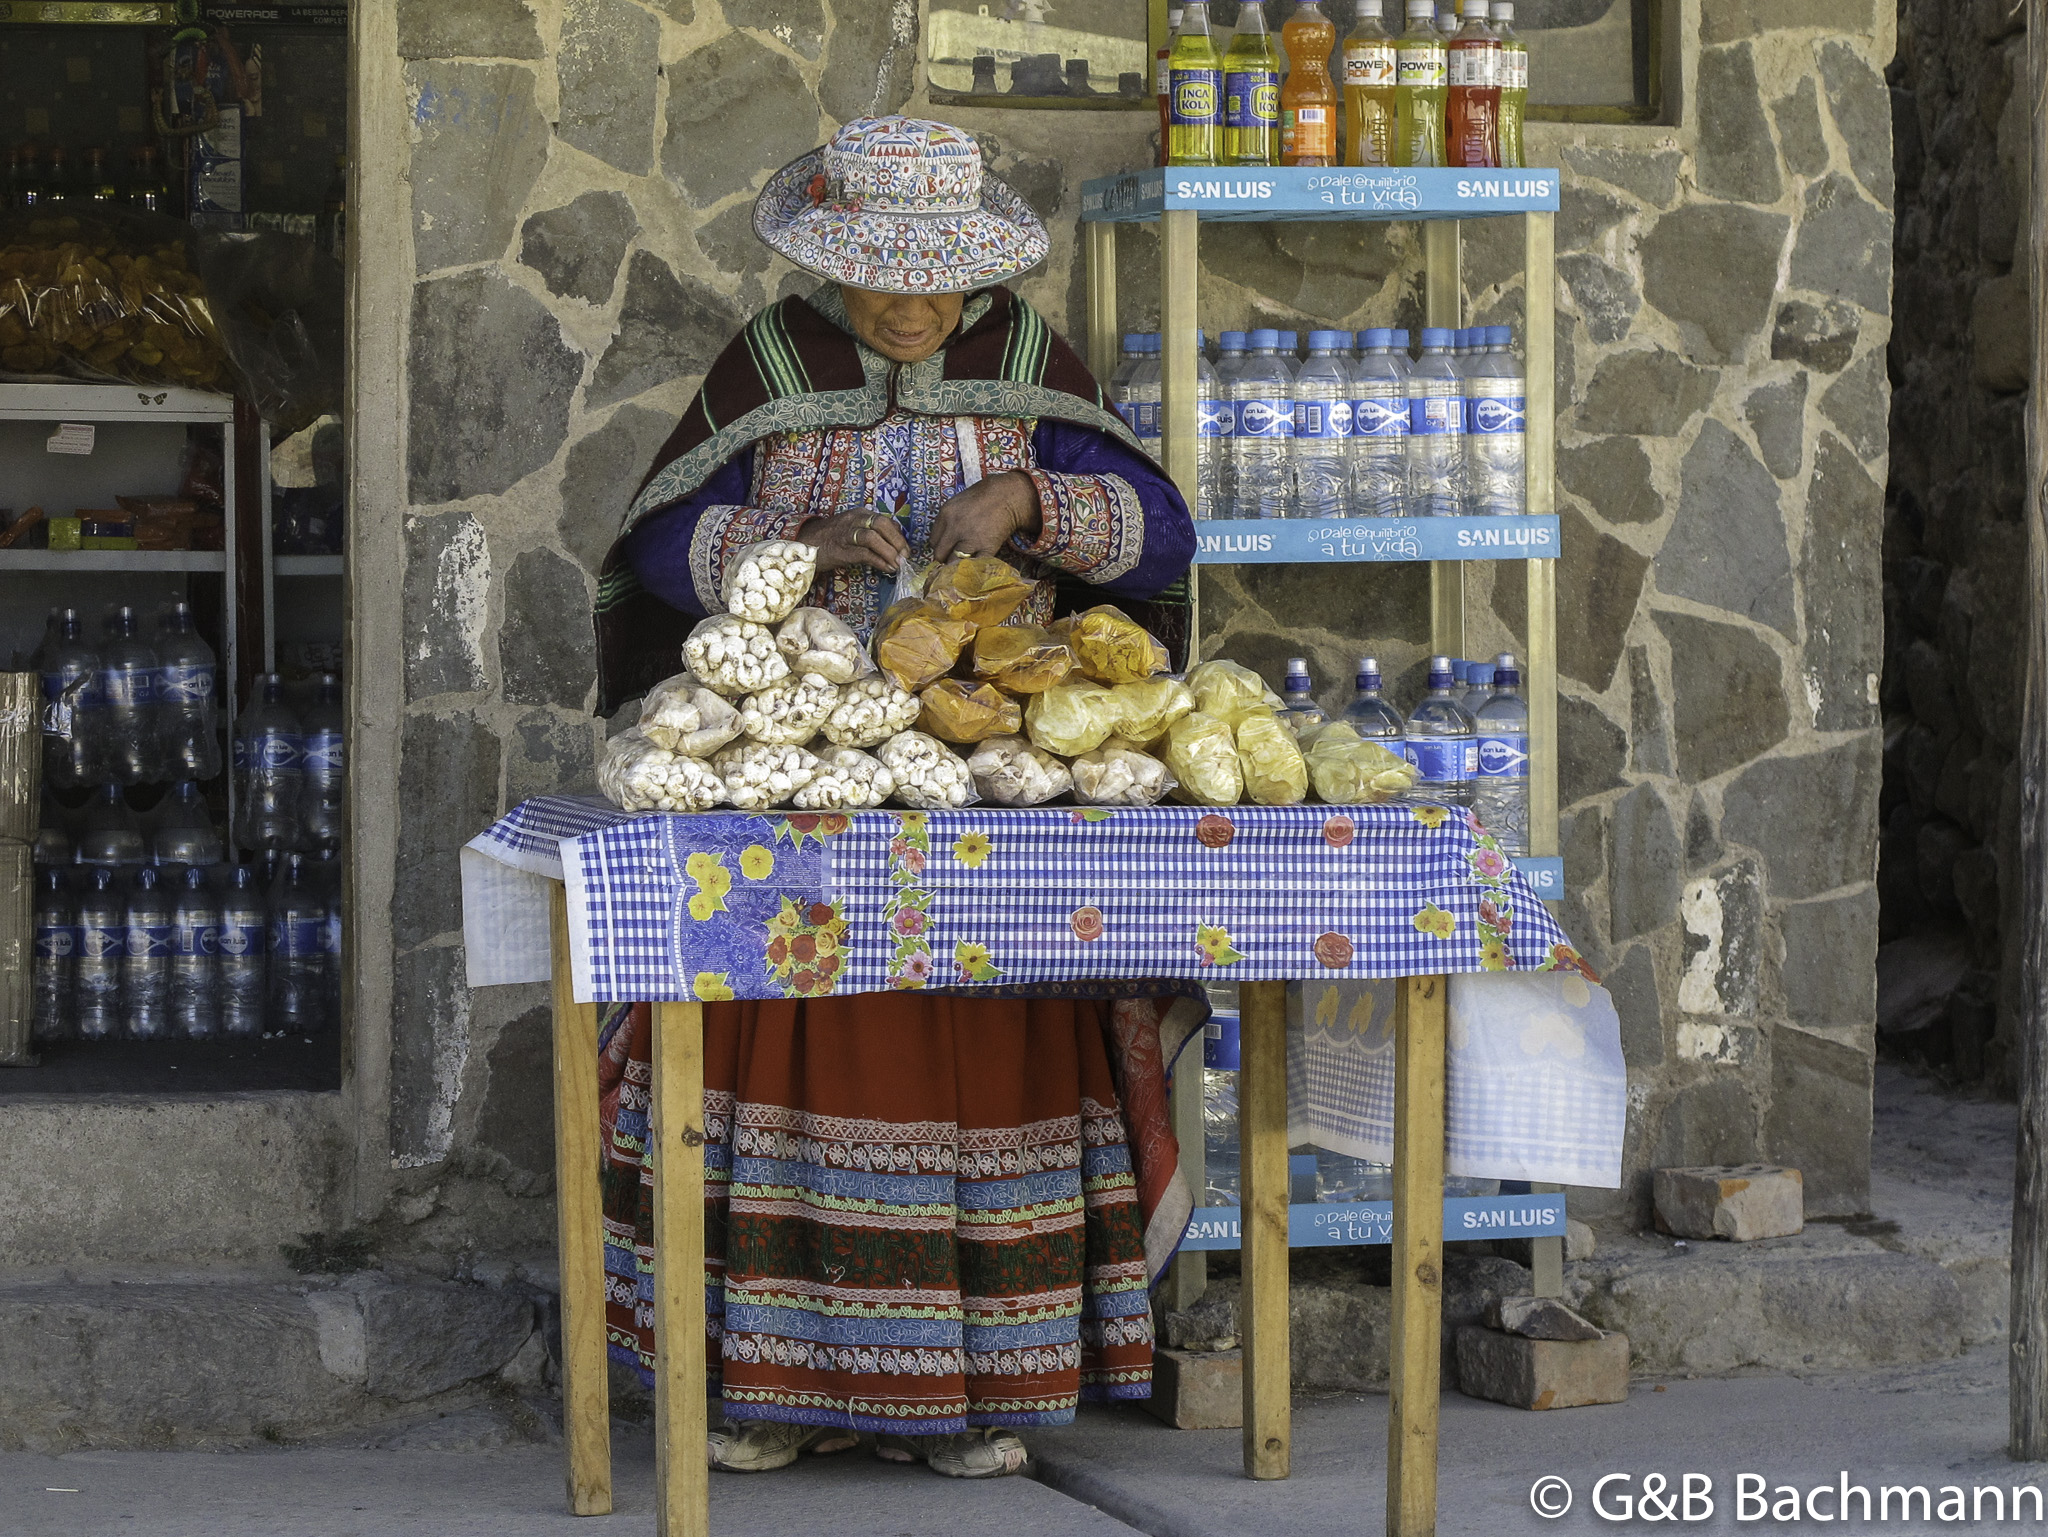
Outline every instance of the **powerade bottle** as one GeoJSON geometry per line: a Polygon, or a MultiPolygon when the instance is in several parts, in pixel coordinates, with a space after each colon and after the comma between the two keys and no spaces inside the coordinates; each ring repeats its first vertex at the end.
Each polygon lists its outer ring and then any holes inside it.
{"type": "Polygon", "coordinates": [[[1406,0],[1407,28],[1395,41],[1396,64],[1394,165],[1410,167],[1434,167],[1445,165],[1444,119],[1447,78],[1446,39],[1432,24],[1432,0],[1406,0]]]}
{"type": "Polygon", "coordinates": [[[1294,382],[1293,460],[1297,517],[1344,518],[1348,512],[1354,387],[1351,373],[1341,355],[1349,340],[1349,332],[1317,329],[1309,334],[1310,354],[1294,382]]]}
{"type": "Polygon", "coordinates": [[[1502,653],[1494,661],[1492,698],[1477,712],[1478,770],[1473,783],[1473,810],[1483,826],[1498,839],[1504,852],[1512,856],[1527,856],[1530,850],[1528,708],[1519,691],[1519,673],[1512,654],[1502,653]]]}
{"type": "Polygon", "coordinates": [[[136,872],[126,907],[120,974],[123,1024],[127,1037],[136,1040],[161,1039],[168,1033],[168,991],[170,974],[171,906],[159,884],[158,870],[146,865],[136,872]]]}
{"type": "Polygon", "coordinates": [[[111,1040],[121,1033],[121,969],[126,927],[126,915],[112,869],[101,865],[88,870],[77,913],[77,950],[74,969],[74,991],[77,1036],[83,1041],[111,1040]]]}
{"type": "Polygon", "coordinates": [[[217,1033],[219,1021],[218,969],[221,916],[218,903],[208,886],[206,871],[195,867],[186,869],[172,908],[170,942],[169,1014],[171,1034],[183,1039],[208,1039],[217,1033]]]}
{"type": "Polygon", "coordinates": [[[1234,426],[1234,414],[1223,394],[1216,367],[1207,359],[1205,332],[1196,332],[1197,417],[1197,495],[1194,515],[1198,520],[1227,516],[1225,473],[1228,445],[1234,426]]]}
{"type": "Polygon", "coordinates": [[[222,900],[217,940],[217,983],[221,1034],[232,1038],[257,1035],[264,1027],[267,985],[267,911],[253,871],[246,864],[233,868],[222,900]]]}
{"type": "Polygon", "coordinates": [[[1240,518],[1288,517],[1291,505],[1290,449],[1294,423],[1293,373],[1280,352],[1280,332],[1262,328],[1249,333],[1250,350],[1229,388],[1235,419],[1230,445],[1234,471],[1235,515],[1240,518]]]}
{"type": "Polygon", "coordinates": [[[1487,23],[1488,0],[1462,0],[1463,23],[1447,46],[1448,84],[1446,111],[1446,157],[1452,166],[1481,168],[1498,166],[1499,73],[1500,43],[1487,23]]]}
{"type": "Polygon", "coordinates": [[[52,867],[39,871],[32,920],[32,1039],[48,1042],[69,1039],[71,1031],[71,1009],[76,946],[76,928],[63,870],[52,867]]]}
{"type": "Polygon", "coordinates": [[[1277,166],[1280,162],[1281,107],[1281,63],[1279,51],[1267,25],[1263,0],[1245,0],[1240,6],[1234,37],[1224,57],[1224,115],[1222,164],[1230,166],[1277,166]]]}
{"type": "Polygon", "coordinates": [[[1431,657],[1427,695],[1418,703],[1406,723],[1404,755],[1417,772],[1416,792],[1425,798],[1456,807],[1469,806],[1478,756],[1475,721],[1452,694],[1455,676],[1448,656],[1431,657]]]}
{"type": "Polygon", "coordinates": [[[172,779],[208,781],[220,773],[221,757],[217,720],[216,658],[210,646],[196,633],[189,604],[178,602],[160,619],[156,650],[158,662],[157,719],[162,752],[172,779]]]}
{"type": "Polygon", "coordinates": [[[1213,166],[1219,163],[1222,149],[1223,95],[1223,60],[1212,33],[1206,0],[1191,0],[1186,6],[1169,55],[1169,125],[1168,164],[1175,166],[1213,166]]]}
{"type": "Polygon", "coordinates": [[[1500,44],[1498,64],[1500,91],[1497,151],[1497,164],[1504,168],[1520,168],[1526,165],[1523,126],[1529,79],[1529,57],[1526,43],[1512,29],[1514,7],[1511,0],[1493,0],[1491,11],[1494,32],[1500,44]]]}
{"type": "Polygon", "coordinates": [[[1358,0],[1355,27],[1345,40],[1343,50],[1346,164],[1358,166],[1385,166],[1394,164],[1396,64],[1394,42],[1383,25],[1383,0],[1358,0]]]}
{"type": "Polygon", "coordinates": [[[1453,333],[1450,329],[1430,327],[1422,331],[1423,353],[1409,374],[1410,430],[1408,440],[1407,517],[1454,516],[1462,512],[1463,386],[1451,353],[1453,333]]]}
{"type": "Polygon", "coordinates": [[[1410,410],[1405,366],[1392,352],[1393,331],[1385,328],[1371,328],[1361,333],[1366,351],[1353,369],[1352,404],[1353,515],[1364,517],[1399,517],[1405,514],[1410,410]]]}
{"type": "Polygon", "coordinates": [[[1466,503],[1471,514],[1493,516],[1525,513],[1526,399],[1522,365],[1512,352],[1512,328],[1501,326],[1484,328],[1484,351],[1472,358],[1466,367],[1464,460],[1466,503]]]}
{"type": "Polygon", "coordinates": [[[1401,714],[1381,698],[1382,678],[1377,658],[1368,656],[1360,658],[1357,667],[1354,697],[1344,710],[1343,719],[1361,738],[1376,741],[1398,756],[1404,756],[1405,725],[1401,714]]]}
{"type": "Polygon", "coordinates": [[[244,713],[237,725],[238,758],[246,764],[234,840],[246,850],[290,849],[300,842],[299,808],[303,783],[303,745],[298,721],[284,702],[282,677],[274,673],[261,676],[256,682],[254,707],[244,713]]]}
{"type": "Polygon", "coordinates": [[[138,637],[135,610],[123,605],[106,622],[107,638],[102,655],[101,675],[106,705],[105,759],[111,779],[122,784],[155,783],[167,778],[158,734],[158,660],[155,649],[138,637]]]}
{"type": "Polygon", "coordinates": [[[39,662],[43,700],[43,754],[45,782],[55,788],[72,789],[98,784],[106,778],[103,754],[106,715],[99,656],[83,639],[83,625],[75,608],[54,611],[39,662]]]}
{"type": "Polygon", "coordinates": [[[317,699],[302,721],[303,763],[303,785],[299,814],[302,842],[314,849],[337,847],[341,841],[345,800],[345,718],[342,710],[340,680],[334,673],[320,676],[317,699]]]}
{"type": "Polygon", "coordinates": [[[287,855],[278,888],[272,895],[269,920],[269,1024],[273,1030],[291,1034],[313,1034],[324,1023],[325,969],[321,945],[326,922],[325,904],[311,879],[304,856],[294,853],[287,855]]]}

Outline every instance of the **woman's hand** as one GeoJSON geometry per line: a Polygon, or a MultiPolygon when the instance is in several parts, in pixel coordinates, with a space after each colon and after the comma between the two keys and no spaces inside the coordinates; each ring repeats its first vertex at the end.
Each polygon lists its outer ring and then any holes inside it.
{"type": "Polygon", "coordinates": [[[938,512],[932,533],[932,560],[937,564],[956,554],[983,556],[997,553],[1016,535],[1036,540],[1043,524],[1036,489],[1029,476],[1021,471],[1007,471],[983,479],[947,501],[938,512]]]}
{"type": "Polygon", "coordinates": [[[866,565],[894,577],[902,560],[908,556],[908,544],[898,522],[884,511],[864,511],[814,518],[803,525],[795,537],[818,551],[817,569],[822,573],[854,565],[866,565]]]}

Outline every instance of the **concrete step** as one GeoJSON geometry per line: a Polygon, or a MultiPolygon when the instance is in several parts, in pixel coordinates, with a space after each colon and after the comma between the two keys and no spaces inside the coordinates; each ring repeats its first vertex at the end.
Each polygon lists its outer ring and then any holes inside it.
{"type": "Polygon", "coordinates": [[[163,1271],[117,1279],[50,1278],[0,1285],[0,1451],[59,1451],[126,1448],[216,1448],[286,1441],[469,1402],[494,1393],[541,1390],[550,1380],[546,1294],[514,1277],[494,1287],[368,1272],[338,1279],[163,1271]]]}

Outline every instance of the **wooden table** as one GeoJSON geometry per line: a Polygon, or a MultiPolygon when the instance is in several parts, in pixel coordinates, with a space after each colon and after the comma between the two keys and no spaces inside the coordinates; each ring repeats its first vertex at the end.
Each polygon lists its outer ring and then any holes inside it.
{"type": "MultiPolygon", "coordinates": [[[[1393,1223],[1393,1328],[1386,1527],[1389,1537],[1430,1537],[1435,1528],[1440,1343],[1447,977],[1403,978],[1398,989],[1393,1223]]],[[[653,1160],[655,1237],[657,1532],[660,1537],[709,1537],[709,1491],[705,1293],[700,1262],[665,1263],[675,1255],[701,1256],[704,1242],[702,1004],[654,1003],[650,1154],[653,1160]]],[[[567,1493],[572,1514],[603,1515],[612,1510],[597,1074],[598,1006],[573,999],[565,892],[552,887],[555,1125],[567,1493]]],[[[1241,983],[1240,1127],[1242,1204],[1243,1457],[1246,1477],[1286,1479],[1291,1455],[1285,981],[1241,983]]]]}

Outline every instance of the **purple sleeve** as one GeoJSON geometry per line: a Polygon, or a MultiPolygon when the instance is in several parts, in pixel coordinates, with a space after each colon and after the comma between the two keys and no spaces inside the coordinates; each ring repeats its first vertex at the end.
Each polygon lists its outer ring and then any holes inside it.
{"type": "Polygon", "coordinates": [[[677,610],[702,617],[713,611],[699,590],[692,560],[693,542],[706,513],[743,506],[752,484],[753,451],[750,447],[727,462],[690,496],[645,516],[627,537],[624,555],[643,588],[677,610]]]}
{"type": "Polygon", "coordinates": [[[1178,489],[1153,459],[1097,429],[1046,419],[1033,432],[1037,468],[1030,473],[1039,494],[1042,528],[1036,541],[1014,541],[1018,552],[1100,587],[1109,596],[1137,600],[1154,597],[1186,573],[1195,550],[1191,517],[1178,489]]]}

